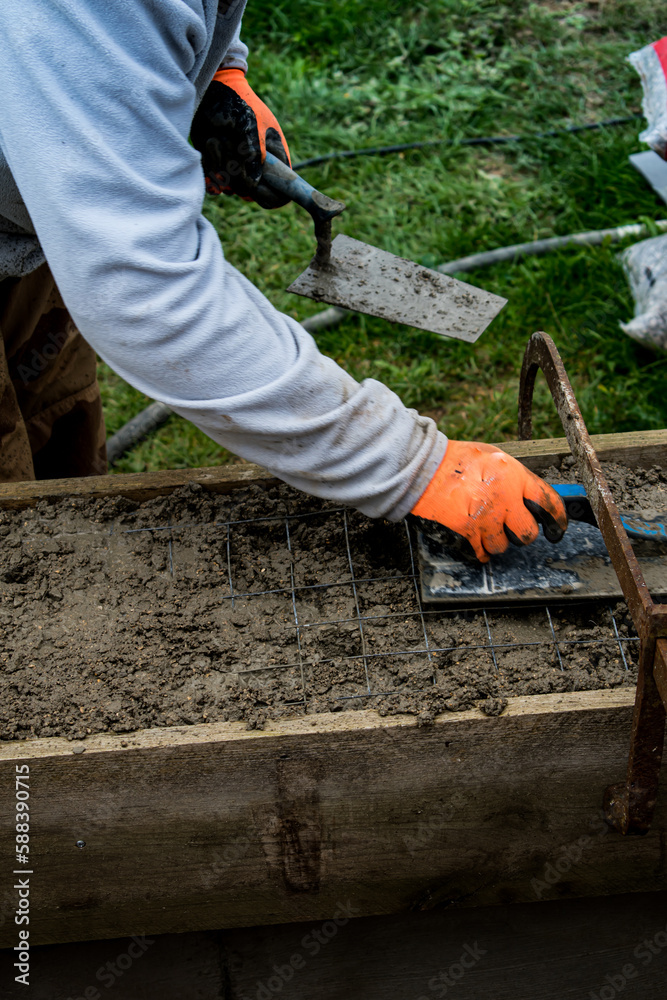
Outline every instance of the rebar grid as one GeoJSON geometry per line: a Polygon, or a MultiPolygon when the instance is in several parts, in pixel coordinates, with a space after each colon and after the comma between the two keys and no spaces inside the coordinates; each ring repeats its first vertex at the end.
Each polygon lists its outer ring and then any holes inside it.
{"type": "Polygon", "coordinates": [[[596,608],[606,605],[609,616],[609,638],[579,638],[557,635],[553,617],[556,606],[561,619],[567,620],[568,612],[581,613],[581,605],[564,603],[551,607],[545,603],[460,606],[451,609],[423,607],[411,530],[404,521],[407,556],[400,571],[390,574],[358,575],[350,532],[350,519],[346,508],[333,507],[328,509],[208,522],[195,522],[93,531],[67,532],[62,534],[138,535],[144,533],[169,533],[167,548],[167,574],[176,582],[180,573],[174,545],[180,533],[187,530],[219,532],[220,564],[224,566],[227,592],[219,594],[220,603],[229,602],[233,610],[242,601],[251,603],[256,598],[283,597],[288,601],[290,621],[283,624],[284,631],[295,636],[296,658],[287,662],[248,666],[235,670],[239,674],[274,674],[296,669],[300,683],[299,697],[287,703],[302,704],[308,712],[309,702],[306,666],[313,670],[333,664],[359,663],[363,671],[363,690],[335,697],[335,701],[378,698],[393,692],[379,689],[373,683],[372,664],[379,661],[410,657],[437,666],[436,658],[443,653],[476,653],[489,656],[496,674],[500,671],[498,656],[512,649],[532,648],[554,654],[560,671],[567,672],[562,653],[569,648],[602,646],[612,640],[617,648],[626,674],[629,667],[624,645],[641,641],[636,634],[621,635],[611,604],[597,601],[596,608]],[[236,533],[256,525],[282,524],[289,561],[288,580],[278,586],[257,589],[239,588],[235,585],[234,548],[236,533]],[[314,518],[338,521],[349,578],[313,583],[298,583],[295,575],[298,553],[293,544],[291,527],[314,518]],[[303,646],[304,638],[316,630],[355,624],[359,637],[359,651],[310,660],[303,646]],[[413,620],[418,623],[422,641],[409,648],[393,647],[376,652],[369,648],[367,629],[382,623],[388,624],[413,620]],[[402,608],[379,615],[362,611],[359,587],[402,582],[407,585],[402,608]],[[502,641],[494,633],[501,615],[506,628],[508,616],[535,613],[545,617],[545,639],[502,641]],[[299,615],[299,601],[310,596],[344,594],[347,588],[354,614],[328,614],[310,622],[299,615]],[[483,641],[451,644],[437,643],[429,633],[431,627],[448,619],[463,620],[478,626],[483,641]]]}
{"type": "Polygon", "coordinates": [[[337,697],[338,701],[375,698],[391,693],[373,685],[372,662],[408,657],[421,658],[433,665],[438,654],[474,652],[490,656],[496,674],[500,669],[498,657],[511,649],[532,648],[553,654],[561,672],[568,670],[562,656],[566,649],[601,646],[613,640],[625,671],[630,671],[624,644],[640,642],[638,636],[621,634],[611,604],[597,601],[596,609],[606,605],[609,617],[609,638],[577,638],[557,634],[554,622],[555,611],[567,623],[568,611],[581,614],[581,605],[511,604],[430,609],[422,603],[410,529],[405,523],[407,555],[401,570],[392,574],[358,575],[350,532],[350,523],[347,508],[333,508],[296,513],[210,522],[162,525],[124,529],[117,533],[129,535],[144,532],[169,532],[169,574],[175,578],[179,577],[173,542],[180,532],[187,529],[219,530],[221,561],[224,566],[227,592],[220,594],[220,602],[229,602],[234,609],[243,600],[251,610],[254,598],[283,597],[289,602],[291,620],[283,625],[285,632],[294,634],[297,657],[286,662],[240,668],[238,674],[257,674],[298,670],[301,688],[298,701],[308,710],[309,701],[306,667],[312,669],[338,663],[359,663],[363,670],[363,691],[337,697]],[[249,526],[283,522],[285,532],[285,542],[289,558],[288,580],[280,585],[253,589],[236,586],[234,567],[234,545],[237,532],[249,526]],[[347,563],[349,578],[313,583],[299,583],[295,574],[299,553],[293,542],[292,532],[297,523],[316,517],[330,522],[337,518],[343,545],[343,560],[347,563]],[[311,660],[304,648],[304,638],[316,630],[352,624],[358,627],[359,651],[311,660]],[[410,620],[418,623],[422,641],[410,648],[395,646],[376,652],[370,648],[366,631],[371,626],[410,620]],[[382,614],[363,613],[360,586],[402,582],[408,585],[402,599],[405,607],[382,614]],[[504,641],[494,634],[500,615],[506,628],[508,616],[519,615],[526,612],[544,615],[545,638],[504,641]],[[299,602],[309,595],[344,594],[347,589],[353,614],[330,614],[308,621],[299,612],[299,602]],[[437,643],[429,633],[432,626],[448,619],[462,619],[479,626],[483,641],[449,644],[437,643]]]}
{"type": "MultiPolygon", "coordinates": [[[[295,624],[298,654],[298,663],[300,671],[303,695],[304,707],[307,708],[306,688],[301,644],[300,629],[296,604],[296,600],[293,561],[290,557],[290,575],[292,606],[295,624]]],[[[289,527],[289,520],[286,516],[285,521],[287,547],[291,558],[292,552],[291,541],[289,527]]]]}

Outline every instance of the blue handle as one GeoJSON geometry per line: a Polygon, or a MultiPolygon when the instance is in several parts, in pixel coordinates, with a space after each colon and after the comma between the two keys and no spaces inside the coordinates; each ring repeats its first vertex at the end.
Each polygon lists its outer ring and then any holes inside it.
{"type": "MultiPolygon", "coordinates": [[[[568,517],[573,520],[585,522],[597,526],[595,517],[584,487],[580,485],[558,485],[551,486],[564,501],[568,517]]],[[[651,540],[667,540],[667,525],[660,519],[645,519],[629,512],[620,512],[621,521],[629,537],[633,538],[651,540]]]]}
{"type": "Polygon", "coordinates": [[[571,484],[558,484],[551,487],[562,499],[571,498],[588,498],[584,486],[571,484]]]}

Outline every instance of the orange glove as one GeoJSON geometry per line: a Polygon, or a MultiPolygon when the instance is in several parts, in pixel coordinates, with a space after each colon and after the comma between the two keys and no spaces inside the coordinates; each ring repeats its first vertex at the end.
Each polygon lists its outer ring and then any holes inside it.
{"type": "Polygon", "coordinates": [[[261,182],[263,165],[267,149],[285,163],[291,166],[288,146],[279,124],[272,112],[257,96],[247,82],[243,71],[238,68],[219,69],[206,91],[192,123],[191,134],[192,143],[201,154],[206,180],[207,191],[211,194],[234,193],[248,200],[255,200],[264,208],[280,207],[288,201],[261,182]]]}
{"type": "Polygon", "coordinates": [[[567,527],[567,518],[562,500],[552,488],[503,451],[489,444],[450,440],[445,455],[432,480],[411,513],[424,521],[422,526],[426,533],[438,534],[437,526],[443,526],[469,541],[479,562],[488,562],[490,554],[504,553],[510,543],[523,546],[532,543],[538,536],[538,521],[542,523],[545,535],[550,541],[559,541],[567,527]]]}

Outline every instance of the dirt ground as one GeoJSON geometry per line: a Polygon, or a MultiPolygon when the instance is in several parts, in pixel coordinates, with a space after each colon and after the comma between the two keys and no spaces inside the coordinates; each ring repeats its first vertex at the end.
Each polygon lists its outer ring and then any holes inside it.
{"type": "MultiPolygon", "coordinates": [[[[140,728],[239,719],[254,727],[279,716],[374,707],[382,713],[411,712],[426,724],[438,713],[478,706],[491,715],[501,712],[509,695],[603,688],[634,683],[637,641],[624,604],[568,605],[485,611],[422,611],[418,601],[411,543],[405,525],[371,520],[280,486],[253,487],[225,496],[210,495],[193,484],[172,495],[139,505],[127,500],[67,501],[18,512],[0,511],[0,738],[6,740],[55,735],[78,739],[103,730],[126,734],[140,728]]],[[[607,465],[606,470],[618,502],[626,509],[667,510],[667,477],[659,468],[643,474],[607,465]]],[[[544,478],[563,482],[574,478],[567,460],[561,470],[550,470],[544,478]]]]}

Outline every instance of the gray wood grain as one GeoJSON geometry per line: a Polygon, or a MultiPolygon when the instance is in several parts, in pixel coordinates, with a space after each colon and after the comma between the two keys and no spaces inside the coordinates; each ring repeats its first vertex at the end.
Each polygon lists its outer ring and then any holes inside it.
{"type": "MultiPolygon", "coordinates": [[[[275,482],[275,478],[258,466],[244,463],[216,467],[88,477],[75,479],[62,479],[0,484],[0,508],[20,509],[34,505],[41,500],[53,501],[69,497],[86,497],[93,499],[117,496],[124,496],[138,500],[147,500],[159,495],[165,495],[190,482],[200,483],[204,488],[213,492],[225,492],[256,482],[275,482]]],[[[667,429],[615,434],[591,435],[599,458],[604,461],[621,461],[630,467],[645,468],[664,461],[667,451],[667,429]]],[[[499,446],[535,471],[546,469],[571,453],[565,437],[545,440],[500,442],[499,446]]]]}
{"type": "MultiPolygon", "coordinates": [[[[633,693],[629,689],[514,699],[504,715],[489,719],[476,710],[444,717],[431,727],[420,728],[413,717],[381,718],[369,710],[272,724],[268,730],[248,732],[236,723],[149,732],[128,737],[100,736],[87,740],[84,754],[67,741],[54,738],[0,747],[0,870],[12,871],[12,791],[15,760],[29,760],[35,868],[31,938],[35,943],[117,937],[140,929],[155,933],[323,919],[350,896],[361,914],[372,914],[667,888],[664,839],[667,828],[667,796],[660,796],[652,831],[644,838],[628,838],[609,832],[599,817],[603,788],[625,772],[633,693]]],[[[14,944],[14,926],[8,919],[0,930],[2,946],[14,944]]]]}

